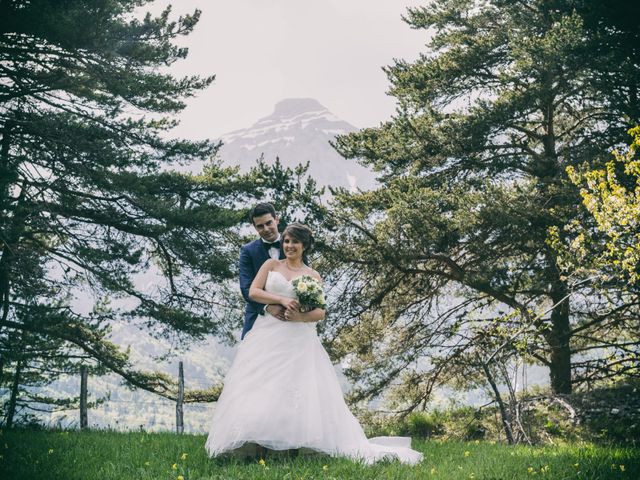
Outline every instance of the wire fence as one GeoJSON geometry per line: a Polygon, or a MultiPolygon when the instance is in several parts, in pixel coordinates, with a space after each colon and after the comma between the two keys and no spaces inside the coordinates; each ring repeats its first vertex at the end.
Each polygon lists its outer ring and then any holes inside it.
{"type": "MultiPolygon", "coordinates": [[[[89,395],[91,382],[86,379],[80,382],[80,408],[75,407],[57,409],[49,405],[42,404],[42,408],[30,408],[35,406],[17,401],[16,418],[22,416],[26,419],[27,414],[36,414],[42,423],[53,428],[99,428],[131,430],[166,430],[171,429],[180,434],[184,431],[195,432],[202,432],[215,406],[215,402],[211,400],[198,402],[199,398],[185,400],[185,386],[191,391],[208,391],[215,385],[196,380],[185,383],[182,362],[179,362],[178,381],[181,391],[175,400],[158,396],[148,391],[123,389],[117,391],[115,398],[111,398],[111,393],[89,395]],[[185,416],[187,421],[185,426],[185,416]]],[[[6,405],[10,400],[10,390],[2,390],[0,394],[0,402],[6,405]]]]}

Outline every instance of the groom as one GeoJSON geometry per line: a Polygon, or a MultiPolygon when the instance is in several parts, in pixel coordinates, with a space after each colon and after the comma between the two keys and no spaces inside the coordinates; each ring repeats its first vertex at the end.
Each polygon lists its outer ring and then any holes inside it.
{"type": "Polygon", "coordinates": [[[245,311],[243,328],[241,338],[242,339],[252,327],[258,315],[267,312],[284,321],[284,308],[280,305],[265,305],[252,301],[249,297],[249,289],[259,269],[269,258],[278,259],[284,259],[284,253],[280,244],[280,234],[278,230],[279,219],[273,206],[269,203],[259,203],[250,211],[249,218],[260,238],[244,245],[241,249],[239,263],[240,285],[242,294],[247,303],[245,311]]]}

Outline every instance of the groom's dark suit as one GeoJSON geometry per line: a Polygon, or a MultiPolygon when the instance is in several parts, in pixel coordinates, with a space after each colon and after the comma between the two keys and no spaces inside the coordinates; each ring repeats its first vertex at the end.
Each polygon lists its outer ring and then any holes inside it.
{"type": "MultiPolygon", "coordinates": [[[[269,254],[269,245],[260,238],[242,246],[240,255],[239,266],[240,286],[242,294],[247,303],[245,311],[243,328],[241,338],[243,338],[252,327],[258,315],[262,312],[264,305],[253,301],[249,298],[249,289],[258,271],[265,262],[271,258],[269,254]]],[[[280,250],[280,259],[284,259],[284,254],[282,248],[280,250]]]]}

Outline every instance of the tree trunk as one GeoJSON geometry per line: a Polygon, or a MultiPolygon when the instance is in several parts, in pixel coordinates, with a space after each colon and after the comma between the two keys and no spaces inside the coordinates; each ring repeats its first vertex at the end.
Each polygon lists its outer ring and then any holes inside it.
{"type": "MultiPolygon", "coordinates": [[[[7,120],[2,129],[2,137],[0,141],[0,219],[2,222],[2,230],[6,231],[8,226],[7,215],[9,203],[9,189],[12,177],[9,163],[10,135],[12,127],[12,122],[7,120]]],[[[0,319],[0,333],[2,333],[3,325],[7,318],[9,309],[8,255],[10,254],[10,247],[5,239],[0,245],[0,303],[2,306],[2,313],[0,319]]]]}
{"type": "MultiPolygon", "coordinates": [[[[551,329],[545,332],[544,336],[550,348],[550,380],[552,391],[556,394],[570,394],[572,389],[571,378],[571,362],[569,309],[568,290],[566,284],[560,277],[556,255],[553,251],[547,250],[548,271],[552,285],[550,294],[554,307],[551,313],[551,329]]],[[[539,177],[545,186],[543,187],[544,193],[550,199],[554,198],[553,191],[555,183],[564,176],[564,166],[560,163],[556,149],[554,93],[553,83],[554,77],[552,73],[548,73],[545,77],[545,107],[542,111],[544,122],[545,133],[542,139],[546,166],[539,177]]],[[[553,201],[548,204],[548,208],[554,208],[553,201]]]]}
{"type": "Polygon", "coordinates": [[[498,403],[499,409],[508,444],[514,444],[514,438],[510,420],[509,416],[497,386],[489,369],[487,364],[481,361],[483,370],[492,389],[497,403],[498,403]]]}
{"type": "Polygon", "coordinates": [[[13,420],[15,415],[16,406],[22,368],[23,364],[23,360],[19,359],[17,362],[12,385],[11,392],[7,414],[6,421],[6,428],[11,428],[13,424],[13,420]]]}
{"type": "Polygon", "coordinates": [[[551,296],[555,306],[551,314],[551,329],[546,335],[550,348],[550,380],[553,393],[558,394],[569,394],[572,392],[571,371],[571,361],[570,340],[571,334],[569,318],[569,302],[564,288],[558,292],[554,292],[551,296]]]}

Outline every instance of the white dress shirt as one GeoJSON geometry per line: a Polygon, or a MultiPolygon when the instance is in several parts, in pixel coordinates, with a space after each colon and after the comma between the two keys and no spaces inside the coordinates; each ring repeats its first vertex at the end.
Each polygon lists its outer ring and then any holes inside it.
{"type": "MultiPolygon", "coordinates": [[[[280,249],[275,247],[271,247],[270,249],[269,247],[269,254],[272,259],[279,260],[280,258],[280,249]]],[[[281,241],[281,235],[278,235],[277,239],[273,242],[277,241],[281,241]]],[[[268,244],[271,242],[266,242],[263,238],[262,240],[264,243],[268,244]]]]}

